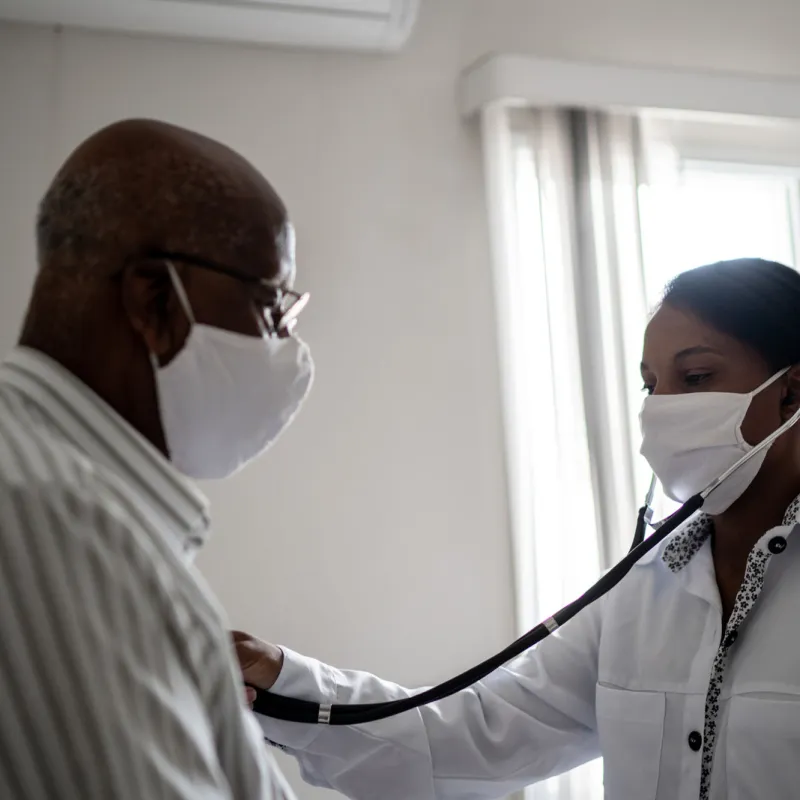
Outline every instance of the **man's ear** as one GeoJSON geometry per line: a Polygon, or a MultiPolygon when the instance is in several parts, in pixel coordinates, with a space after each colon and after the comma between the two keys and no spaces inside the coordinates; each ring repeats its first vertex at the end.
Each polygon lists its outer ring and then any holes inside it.
{"type": "Polygon", "coordinates": [[[163,365],[172,359],[183,346],[190,329],[190,324],[175,292],[166,264],[157,260],[130,261],[121,274],[121,292],[122,304],[133,330],[141,337],[146,348],[163,365]]]}
{"type": "Polygon", "coordinates": [[[781,405],[782,419],[785,421],[792,417],[800,408],[800,365],[795,365],[789,371],[785,377],[785,393],[781,405]]]}

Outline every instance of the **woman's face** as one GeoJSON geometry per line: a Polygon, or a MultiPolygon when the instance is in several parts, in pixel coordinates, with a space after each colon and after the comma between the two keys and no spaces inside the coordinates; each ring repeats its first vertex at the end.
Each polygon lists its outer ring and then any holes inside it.
{"type": "MultiPolygon", "coordinates": [[[[665,303],[653,317],[646,330],[641,370],[646,389],[650,394],[665,395],[702,392],[750,393],[773,376],[770,368],[759,354],[748,346],[716,330],[690,314],[665,303]]],[[[754,446],[779,427],[791,415],[784,402],[788,392],[787,380],[781,378],[753,398],[742,426],[742,434],[748,443],[754,446]]],[[[771,448],[770,461],[778,455],[780,440],[771,448]]]]}

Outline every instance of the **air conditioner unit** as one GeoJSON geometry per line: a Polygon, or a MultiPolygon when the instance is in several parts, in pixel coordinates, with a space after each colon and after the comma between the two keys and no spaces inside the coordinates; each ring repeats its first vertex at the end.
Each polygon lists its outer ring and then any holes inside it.
{"type": "Polygon", "coordinates": [[[49,25],[64,25],[103,30],[303,47],[381,52],[397,51],[404,45],[415,23],[420,0],[0,0],[0,19],[49,25]]]}

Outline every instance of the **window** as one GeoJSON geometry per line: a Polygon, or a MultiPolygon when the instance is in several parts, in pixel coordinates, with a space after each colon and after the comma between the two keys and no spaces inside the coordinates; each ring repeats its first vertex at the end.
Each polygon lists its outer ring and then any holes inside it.
{"type": "Polygon", "coordinates": [[[689,163],[681,171],[678,181],[672,186],[644,186],[640,191],[640,203],[646,284],[649,303],[655,303],[667,282],[685,269],[715,261],[743,257],[761,257],[795,266],[796,235],[800,230],[797,222],[798,178],[791,171],[732,165],[689,163]]]}

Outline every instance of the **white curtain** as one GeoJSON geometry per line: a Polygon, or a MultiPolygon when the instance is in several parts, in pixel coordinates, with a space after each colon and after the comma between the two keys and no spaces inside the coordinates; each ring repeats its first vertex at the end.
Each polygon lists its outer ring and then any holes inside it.
{"type": "Polygon", "coordinates": [[[638,118],[634,115],[610,114],[592,111],[568,111],[564,133],[573,143],[576,237],[576,298],[579,309],[579,331],[590,453],[600,521],[601,550],[605,569],[621,558],[629,547],[635,510],[640,505],[650,474],[638,456],[639,434],[638,413],[642,400],[640,369],[641,347],[647,312],[639,212],[639,187],[644,183],[642,146],[638,118]]]}
{"type": "MultiPolygon", "coordinates": [[[[482,124],[488,204],[492,237],[496,305],[505,417],[507,464],[515,570],[517,624],[521,634],[584,591],[627,547],[635,525],[636,491],[642,488],[635,457],[639,346],[645,318],[637,196],[639,179],[638,125],[635,118],[584,111],[512,109],[500,104],[483,109],[482,124]]],[[[530,800],[593,800],[602,798],[601,766],[598,762],[529,789],[530,800]]]]}

